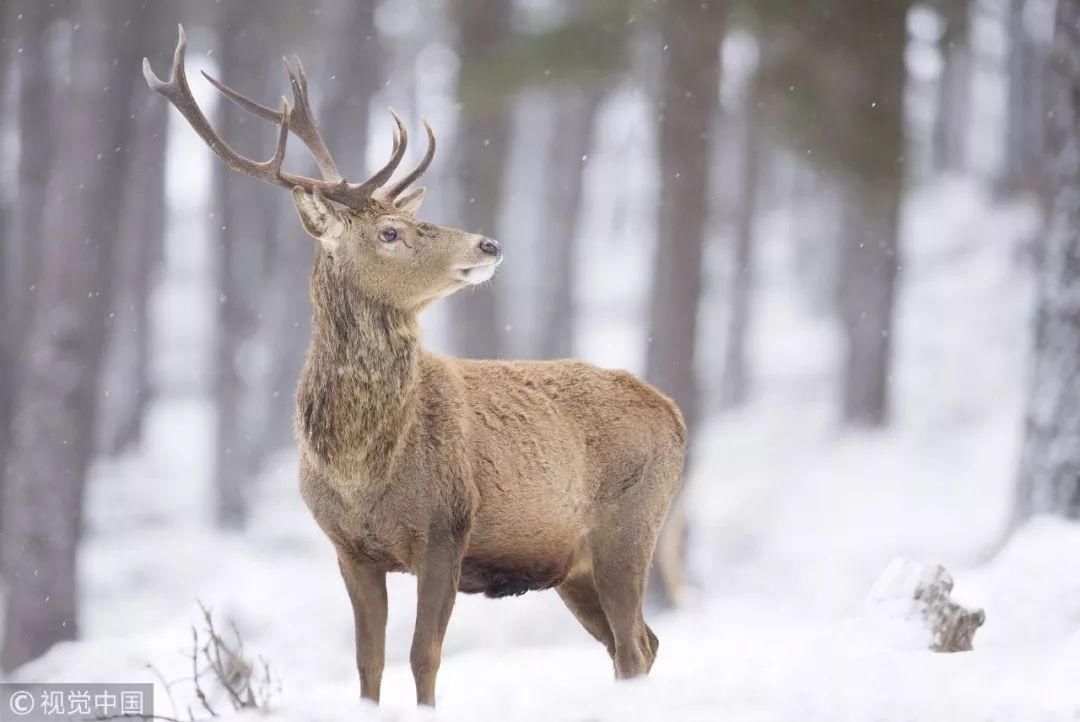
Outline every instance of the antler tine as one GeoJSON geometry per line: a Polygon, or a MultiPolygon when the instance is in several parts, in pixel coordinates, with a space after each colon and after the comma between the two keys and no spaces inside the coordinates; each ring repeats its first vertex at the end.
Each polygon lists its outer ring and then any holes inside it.
{"type": "Polygon", "coordinates": [[[432,161],[436,150],[436,140],[432,128],[426,119],[421,119],[426,131],[428,141],[427,145],[427,149],[423,158],[416,168],[395,184],[386,192],[386,196],[392,201],[423,175],[432,161]]]}
{"type": "Polygon", "coordinates": [[[407,148],[408,136],[407,130],[403,122],[396,112],[391,107],[390,111],[397,127],[395,135],[391,157],[387,164],[360,185],[350,185],[349,190],[354,193],[362,194],[366,197],[370,197],[373,192],[385,184],[394,173],[401,161],[407,148]]]}
{"type": "Polygon", "coordinates": [[[210,75],[205,71],[201,71],[202,75],[224,96],[242,108],[255,115],[271,122],[280,123],[282,116],[281,112],[263,105],[241,94],[210,75]]]}
{"type": "MultiPolygon", "coordinates": [[[[295,67],[286,59],[285,64],[296,104],[293,108],[283,97],[283,109],[279,111],[257,103],[204,73],[208,81],[227,98],[259,117],[277,123],[279,127],[277,145],[273,156],[265,162],[255,161],[235,151],[217,134],[196,102],[188,84],[185,69],[186,35],[180,25],[178,43],[175,51],[169,81],[163,81],[153,73],[148,59],[143,59],[143,74],[150,88],[164,97],[176,108],[213,152],[232,169],[285,188],[299,188],[349,207],[357,208],[368,202],[374,192],[388,182],[404,157],[408,139],[407,129],[398,114],[391,109],[396,128],[391,156],[387,164],[364,182],[357,184],[348,183],[339,173],[320,133],[312,113],[307,91],[308,83],[306,72],[299,58],[294,56],[295,67]],[[314,156],[324,179],[318,180],[282,170],[289,132],[302,140],[314,156]]],[[[434,154],[435,140],[431,127],[424,121],[428,136],[428,150],[419,166],[391,189],[391,200],[425,171],[434,154]]]]}
{"type": "Polygon", "coordinates": [[[325,181],[337,181],[343,179],[318,128],[318,124],[311,107],[308,91],[308,80],[306,72],[298,55],[293,55],[294,69],[287,59],[283,59],[293,93],[295,107],[293,111],[294,116],[292,120],[294,131],[306,144],[314,157],[325,181]]]}
{"type": "Polygon", "coordinates": [[[268,170],[273,173],[274,177],[278,178],[282,178],[282,167],[286,150],[287,141],[290,129],[290,118],[291,116],[289,102],[282,96],[282,103],[281,120],[279,126],[279,132],[274,154],[269,160],[264,163],[268,170]]]}
{"type": "Polygon", "coordinates": [[[153,73],[148,58],[143,59],[143,74],[150,88],[164,97],[179,110],[196,132],[227,165],[236,170],[260,177],[261,164],[238,153],[228,146],[213,129],[195,101],[187,81],[184,63],[186,48],[186,36],[180,24],[178,42],[174,55],[169,80],[164,82],[153,73]]]}
{"type": "MultiPolygon", "coordinates": [[[[293,69],[287,58],[282,58],[289,78],[294,100],[294,107],[291,113],[291,129],[310,151],[325,181],[336,182],[342,178],[319,130],[310,105],[307,90],[307,78],[298,56],[293,56],[298,68],[293,69]]],[[[259,103],[233,89],[203,71],[203,76],[224,96],[252,114],[269,121],[277,123],[281,123],[282,113],[259,103]]]]}
{"type": "Polygon", "coordinates": [[[261,162],[255,161],[235,151],[215,131],[199,107],[192,94],[187,80],[184,62],[186,51],[186,36],[181,24],[178,33],[178,40],[168,81],[163,81],[153,72],[148,59],[143,58],[143,74],[150,88],[161,95],[173,105],[214,153],[233,170],[285,188],[301,187],[309,193],[318,188],[330,199],[345,204],[355,203],[358,199],[343,182],[325,182],[283,171],[282,167],[292,114],[286,100],[283,111],[274,111],[259,105],[261,117],[273,117],[279,121],[279,133],[276,151],[269,161],[261,162]]]}

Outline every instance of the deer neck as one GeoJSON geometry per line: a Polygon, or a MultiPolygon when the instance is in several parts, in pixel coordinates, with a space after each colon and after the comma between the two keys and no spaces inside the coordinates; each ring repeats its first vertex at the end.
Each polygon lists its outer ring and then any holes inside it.
{"type": "Polygon", "coordinates": [[[415,314],[386,305],[351,286],[329,263],[316,263],[312,286],[314,313],[312,342],[298,392],[298,430],[309,449],[323,463],[356,480],[388,478],[402,441],[413,419],[420,358],[419,332],[415,314]]]}

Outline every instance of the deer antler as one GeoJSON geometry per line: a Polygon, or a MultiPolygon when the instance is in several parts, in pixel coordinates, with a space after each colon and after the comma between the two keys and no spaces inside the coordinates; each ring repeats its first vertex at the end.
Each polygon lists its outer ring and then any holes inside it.
{"type": "MultiPolygon", "coordinates": [[[[404,156],[407,144],[407,131],[400,117],[391,109],[396,126],[391,156],[387,164],[365,181],[357,184],[347,182],[340,174],[321,134],[311,109],[307,88],[307,75],[298,57],[294,56],[295,68],[285,58],[285,65],[292,89],[295,105],[293,109],[283,98],[283,109],[279,111],[262,105],[230,88],[207,74],[203,74],[223,95],[254,115],[278,124],[279,134],[277,147],[271,159],[264,162],[255,161],[235,151],[214,130],[194,99],[187,81],[184,63],[186,48],[186,37],[181,24],[169,80],[164,82],[153,73],[148,59],[143,59],[143,74],[150,88],[164,97],[182,114],[191,126],[216,155],[232,169],[285,188],[301,187],[309,193],[319,192],[326,198],[352,208],[361,207],[369,202],[374,192],[388,182],[404,156]],[[290,131],[297,135],[313,155],[323,179],[318,180],[282,170],[287,137],[290,131]]],[[[425,170],[434,152],[434,135],[425,120],[429,141],[428,151],[419,167],[393,187],[386,197],[392,200],[425,170]]]]}
{"type": "MultiPolygon", "coordinates": [[[[341,178],[323,139],[317,128],[317,124],[312,113],[307,91],[308,80],[300,58],[294,54],[291,65],[288,57],[283,59],[293,92],[294,100],[291,121],[291,129],[305,144],[313,154],[325,180],[336,181],[341,178]]],[[[243,95],[203,71],[203,76],[227,98],[256,116],[275,123],[280,123],[282,114],[243,95]]],[[[416,168],[390,188],[381,191],[381,197],[392,202],[424,173],[432,161],[436,148],[435,136],[428,122],[423,120],[428,139],[428,146],[424,157],[416,168]]],[[[399,162],[404,153],[407,135],[398,115],[391,109],[398,128],[394,134],[391,162],[383,169],[388,171],[384,184],[399,164],[392,159],[397,158],[399,162]]]]}
{"type": "Polygon", "coordinates": [[[423,175],[433,159],[436,148],[436,141],[432,128],[425,118],[422,121],[427,134],[428,143],[425,155],[417,167],[385,192],[387,197],[391,202],[413,183],[423,175]]]}
{"type": "MultiPolygon", "coordinates": [[[[288,75],[294,98],[293,108],[290,114],[290,130],[308,147],[316,162],[325,181],[338,182],[342,178],[321,134],[311,109],[307,88],[307,76],[299,57],[294,56],[295,70],[287,57],[282,59],[288,75]]],[[[281,112],[262,105],[239,93],[202,70],[202,75],[220,92],[227,98],[246,110],[257,116],[280,125],[283,116],[281,112]]]]}

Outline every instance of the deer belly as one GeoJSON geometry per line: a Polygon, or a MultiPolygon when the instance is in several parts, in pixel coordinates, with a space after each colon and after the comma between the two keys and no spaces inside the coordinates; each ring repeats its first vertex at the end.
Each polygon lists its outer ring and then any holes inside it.
{"type": "Polygon", "coordinates": [[[521,595],[528,591],[548,589],[561,583],[565,577],[569,566],[569,559],[559,561],[490,556],[468,556],[463,560],[458,590],[465,593],[482,593],[491,598],[521,595]]]}
{"type": "Polygon", "coordinates": [[[459,590],[466,593],[482,593],[491,598],[519,595],[529,591],[547,589],[562,583],[570,570],[581,535],[576,528],[556,529],[554,525],[533,529],[529,523],[484,525],[482,518],[480,525],[474,527],[461,569],[459,590]]]}
{"type": "Polygon", "coordinates": [[[468,593],[482,593],[490,597],[519,595],[528,591],[547,589],[557,585],[565,579],[586,528],[586,504],[577,483],[560,477],[539,475],[514,482],[507,478],[497,479],[490,476],[478,478],[481,494],[461,571],[459,590],[468,593]]]}

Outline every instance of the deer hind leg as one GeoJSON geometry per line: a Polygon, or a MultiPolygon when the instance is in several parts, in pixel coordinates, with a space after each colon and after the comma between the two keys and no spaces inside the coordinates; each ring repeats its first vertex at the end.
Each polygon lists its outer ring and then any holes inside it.
{"type": "Polygon", "coordinates": [[[604,645],[613,661],[615,657],[615,644],[614,637],[603,608],[593,577],[591,567],[567,578],[556,587],[556,591],[587,632],[604,645]]]}
{"type": "Polygon", "coordinates": [[[642,612],[646,565],[634,564],[632,560],[610,548],[597,550],[596,579],[598,595],[613,636],[615,673],[617,678],[629,678],[646,674],[649,668],[651,652],[647,643],[642,642],[647,640],[642,612]]]}
{"type": "Polygon", "coordinates": [[[659,646],[659,640],[648,624],[643,622],[646,639],[644,643],[647,647],[647,672],[651,670],[657,654],[659,646]]]}
{"type": "MultiPolygon", "coordinates": [[[[583,573],[569,578],[556,587],[556,591],[587,632],[603,645],[614,663],[615,657],[615,644],[613,634],[602,605],[591,570],[587,574],[583,573]]],[[[658,638],[648,625],[643,622],[644,638],[640,641],[646,657],[647,672],[651,670],[659,647],[658,638]]]]}
{"type": "Polygon", "coordinates": [[[657,637],[644,621],[642,609],[647,576],[660,528],[670,500],[676,488],[681,471],[678,464],[667,463],[667,459],[659,459],[657,463],[647,465],[636,482],[611,502],[601,515],[590,537],[595,584],[601,604],[613,635],[615,646],[614,662],[618,679],[645,675],[651,670],[659,645],[657,637]]]}

